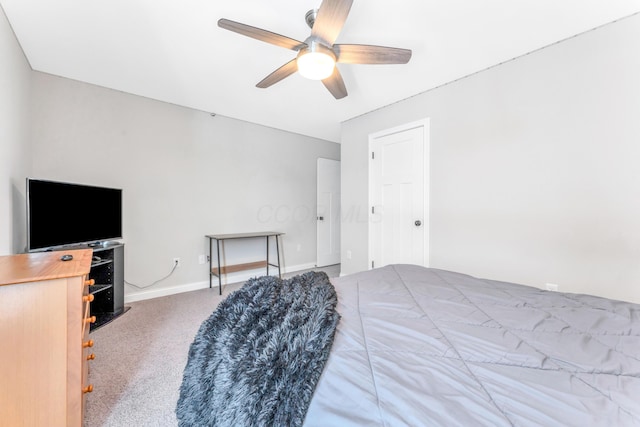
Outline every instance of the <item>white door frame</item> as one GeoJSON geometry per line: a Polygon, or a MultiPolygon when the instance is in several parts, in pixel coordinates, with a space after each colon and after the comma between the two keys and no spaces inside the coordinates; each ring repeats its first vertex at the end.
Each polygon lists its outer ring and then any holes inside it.
{"type": "Polygon", "coordinates": [[[316,267],[338,264],[340,263],[340,230],[341,226],[340,221],[341,217],[340,212],[340,205],[341,201],[340,192],[340,184],[341,164],[340,160],[324,158],[318,158],[316,163],[317,177],[316,196],[317,208],[316,227],[316,267]],[[333,179],[337,178],[337,191],[333,194],[338,197],[328,206],[329,211],[322,212],[324,219],[320,220],[320,214],[319,210],[320,204],[320,190],[327,181],[321,182],[321,170],[327,171],[326,166],[338,167],[335,176],[333,173],[325,174],[324,178],[329,178],[329,182],[334,182],[333,179]],[[323,237],[328,241],[329,247],[329,254],[325,253],[321,256],[320,249],[320,244],[323,237]],[[321,224],[328,224],[328,236],[326,234],[327,230],[323,229],[324,234],[321,233],[321,224]],[[325,169],[321,168],[321,164],[325,164],[325,169]]]}
{"type": "Polygon", "coordinates": [[[413,129],[423,127],[423,149],[424,157],[423,161],[424,169],[424,205],[423,209],[424,213],[423,225],[424,239],[424,258],[423,265],[428,268],[430,264],[430,255],[429,251],[430,243],[430,209],[429,211],[430,200],[430,117],[394,127],[370,134],[368,137],[368,163],[369,167],[368,174],[368,210],[369,214],[368,229],[368,264],[367,269],[372,269],[373,255],[372,222],[373,218],[372,209],[374,197],[374,193],[371,164],[374,140],[378,138],[413,129]]]}

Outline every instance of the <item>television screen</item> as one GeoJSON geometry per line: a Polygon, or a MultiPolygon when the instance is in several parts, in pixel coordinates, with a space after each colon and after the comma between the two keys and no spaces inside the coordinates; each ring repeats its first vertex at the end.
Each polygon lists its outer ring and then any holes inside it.
{"type": "Polygon", "coordinates": [[[30,251],[88,243],[95,243],[108,240],[122,238],[122,190],[118,189],[99,187],[70,183],[39,180],[27,178],[27,229],[28,250],[30,251]]]}

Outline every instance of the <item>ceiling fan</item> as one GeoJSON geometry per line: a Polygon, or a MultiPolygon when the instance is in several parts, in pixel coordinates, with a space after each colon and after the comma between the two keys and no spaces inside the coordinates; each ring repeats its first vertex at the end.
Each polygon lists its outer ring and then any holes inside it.
{"type": "Polygon", "coordinates": [[[218,22],[219,27],[262,41],[298,52],[296,58],[288,62],[270,74],[256,85],[259,88],[267,88],[298,71],[302,76],[315,80],[321,80],[324,85],[337,100],[347,96],[347,90],[336,63],[359,64],[405,64],[410,60],[412,52],[407,49],[370,45],[350,44],[334,44],[348,16],[353,0],[324,0],[319,9],[307,12],[305,19],[311,30],[311,35],[303,42],[262,29],[222,18],[218,22]]]}

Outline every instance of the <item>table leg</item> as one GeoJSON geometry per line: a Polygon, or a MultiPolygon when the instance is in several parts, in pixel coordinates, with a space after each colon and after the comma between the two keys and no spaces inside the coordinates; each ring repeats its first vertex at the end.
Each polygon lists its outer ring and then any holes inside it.
{"type": "Polygon", "coordinates": [[[212,268],[212,240],[213,239],[209,238],[209,287],[212,288],[212,275],[213,277],[212,268]]]}
{"type": "Polygon", "coordinates": [[[277,235],[275,236],[276,244],[277,256],[278,272],[279,278],[282,278],[280,265],[281,265],[280,259],[279,244],[279,236],[277,235]]]}
{"type": "Polygon", "coordinates": [[[266,275],[269,276],[269,236],[266,236],[266,275]]]}
{"type": "Polygon", "coordinates": [[[221,288],[221,274],[222,276],[220,261],[220,240],[216,239],[217,245],[217,253],[218,269],[219,289],[219,295],[222,295],[221,288]]]}

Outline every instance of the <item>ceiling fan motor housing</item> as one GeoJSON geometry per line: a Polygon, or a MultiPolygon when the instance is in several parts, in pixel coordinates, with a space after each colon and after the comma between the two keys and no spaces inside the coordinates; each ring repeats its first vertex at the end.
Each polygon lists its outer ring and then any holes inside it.
{"type": "Polygon", "coordinates": [[[321,41],[313,37],[308,37],[305,41],[306,46],[300,49],[298,53],[298,58],[303,55],[310,53],[319,53],[327,55],[334,59],[334,63],[337,59],[337,58],[332,48],[328,46],[321,41]]]}

